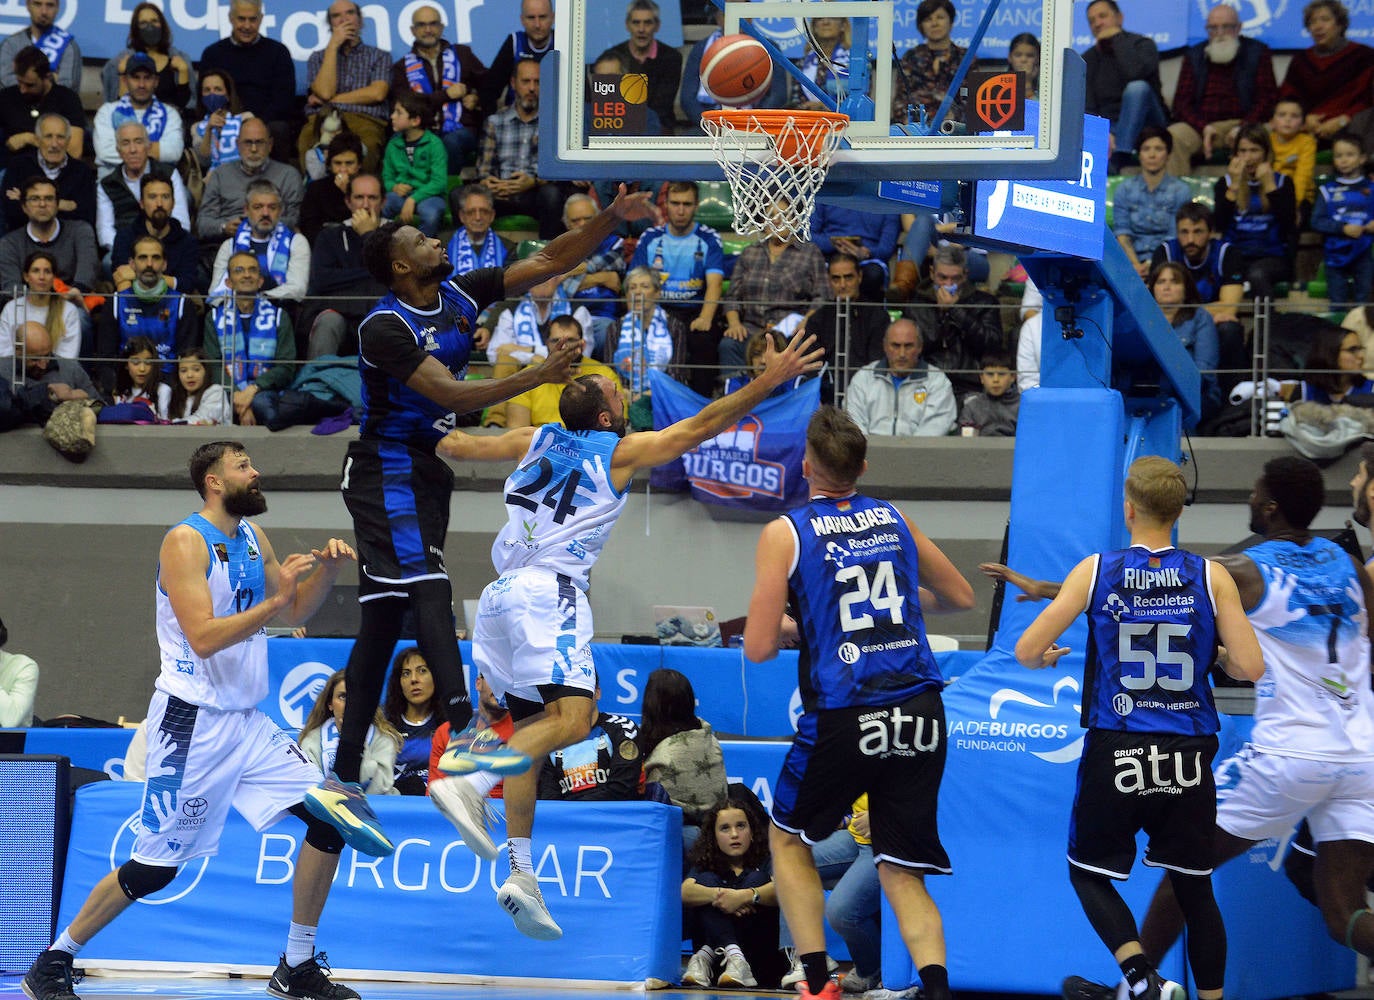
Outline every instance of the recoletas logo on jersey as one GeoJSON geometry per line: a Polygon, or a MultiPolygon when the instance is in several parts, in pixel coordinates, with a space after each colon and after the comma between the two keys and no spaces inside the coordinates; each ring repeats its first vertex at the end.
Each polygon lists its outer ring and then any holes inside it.
{"type": "Polygon", "coordinates": [[[786,469],[782,464],[760,458],[759,445],[765,425],[751,413],[732,428],[703,443],[682,457],[684,468],[694,487],[712,495],[725,498],[767,497],[780,500],[786,491],[786,469]]]}

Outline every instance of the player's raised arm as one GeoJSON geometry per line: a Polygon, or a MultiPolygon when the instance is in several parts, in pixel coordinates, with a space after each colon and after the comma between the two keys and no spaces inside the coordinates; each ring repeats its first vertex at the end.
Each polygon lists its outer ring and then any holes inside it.
{"type": "Polygon", "coordinates": [[[908,519],[902,515],[917,547],[921,575],[920,596],[922,611],[928,613],[943,613],[970,610],[976,606],[976,599],[971,585],[938,546],[908,519]]]}
{"type": "Polygon", "coordinates": [[[1022,665],[1032,669],[1055,665],[1060,657],[1070,651],[1068,647],[1058,647],[1055,642],[1076,618],[1086,610],[1092,578],[1099,558],[1093,554],[1080,562],[1063,582],[1057,595],[1048,607],[1039,614],[1015,644],[1015,657],[1022,665]]]}
{"type": "Polygon", "coordinates": [[[537,429],[532,426],[510,430],[497,435],[473,435],[458,429],[450,432],[436,444],[436,452],[442,457],[455,461],[488,461],[517,460],[525,454],[537,429]]]}

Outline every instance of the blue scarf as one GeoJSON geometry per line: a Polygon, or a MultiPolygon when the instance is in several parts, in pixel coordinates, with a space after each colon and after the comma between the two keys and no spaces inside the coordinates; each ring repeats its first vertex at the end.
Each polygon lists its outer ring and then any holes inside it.
{"type": "MultiPolygon", "coordinates": [[[[225,163],[237,162],[241,159],[237,144],[237,140],[243,119],[241,115],[228,114],[224,124],[211,147],[211,170],[225,163]]],[[[209,117],[194,125],[195,136],[198,140],[207,133],[209,117]]]]}
{"type": "Polygon", "coordinates": [[[237,310],[235,298],[231,296],[214,307],[214,325],[219,334],[222,357],[226,363],[234,359],[231,375],[235,389],[244,390],[275,363],[281,311],[264,297],[258,296],[255,301],[253,312],[244,318],[237,310]],[[245,336],[244,319],[249,327],[245,336]]]}
{"type": "Polygon", "coordinates": [[[112,114],[111,123],[112,131],[116,132],[121,125],[130,121],[142,123],[147,131],[149,143],[159,143],[168,120],[167,107],[159,100],[154,97],[147,109],[140,113],[133,105],[129,95],[125,94],[116,104],[112,114]]]}
{"type": "Polygon", "coordinates": [[[54,24],[34,45],[44,53],[54,74],[57,72],[68,45],[72,40],[72,34],[54,24]]]}
{"type": "MultiPolygon", "coordinates": [[[[265,257],[259,256],[260,264],[277,285],[284,284],[291,251],[291,244],[294,233],[285,223],[279,221],[268,240],[265,257]]],[[[252,226],[246,218],[240,225],[234,236],[233,252],[253,252],[252,241],[252,226]]]]}
{"type": "Polygon", "coordinates": [[[503,267],[506,257],[506,250],[504,244],[494,231],[489,230],[482,246],[480,256],[474,253],[473,247],[464,228],[458,228],[451,239],[448,248],[448,255],[454,267],[453,275],[457,276],[465,274],[479,267],[503,267]]]}
{"type": "MultiPolygon", "coordinates": [[[[403,59],[406,78],[413,92],[426,94],[433,93],[434,87],[430,80],[426,62],[411,49],[403,59]]],[[[461,69],[455,48],[448,44],[443,44],[440,68],[440,86],[444,89],[461,82],[461,69]]],[[[444,102],[440,133],[447,134],[459,126],[463,109],[461,100],[444,102]]]]}
{"type": "MultiPolygon", "coordinates": [[[[534,300],[527,293],[513,312],[513,320],[517,347],[530,349],[537,355],[546,355],[547,349],[539,330],[540,325],[534,300]]],[[[555,290],[545,323],[549,322],[555,317],[569,314],[572,310],[566,293],[560,284],[555,290]]]]}
{"type": "Polygon", "coordinates": [[[635,394],[641,394],[647,387],[647,369],[666,370],[673,360],[674,346],[665,311],[656,305],[648,330],[643,327],[639,312],[633,310],[625,315],[621,321],[619,339],[613,360],[616,369],[627,382],[635,394]],[[631,358],[631,368],[627,372],[621,363],[631,358]]]}
{"type": "Polygon", "coordinates": [[[818,55],[813,49],[809,49],[801,65],[801,72],[832,96],[836,96],[836,80],[847,80],[850,57],[849,48],[837,44],[830,56],[830,60],[837,67],[837,73],[832,77],[829,68],[820,62],[818,55]]]}

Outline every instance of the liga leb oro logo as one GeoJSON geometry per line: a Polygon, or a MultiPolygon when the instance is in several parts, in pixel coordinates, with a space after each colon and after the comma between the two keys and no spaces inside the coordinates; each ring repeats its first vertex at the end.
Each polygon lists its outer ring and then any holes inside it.
{"type": "Polygon", "coordinates": [[[970,130],[975,132],[998,131],[1019,131],[1024,128],[1025,110],[1025,85],[1024,74],[1007,71],[994,72],[970,72],[967,78],[967,93],[973,96],[968,103],[971,113],[969,123],[970,130]]]}

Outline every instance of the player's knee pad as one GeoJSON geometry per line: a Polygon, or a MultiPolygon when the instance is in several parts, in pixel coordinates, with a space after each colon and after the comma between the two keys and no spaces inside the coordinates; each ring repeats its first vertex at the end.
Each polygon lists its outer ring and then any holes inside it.
{"type": "Polygon", "coordinates": [[[307,813],[304,818],[307,827],[305,839],[305,843],[325,854],[337,855],[341,853],[345,842],[343,837],[335,827],[307,813]]]}
{"type": "Polygon", "coordinates": [[[131,859],[118,869],[117,876],[120,888],[131,901],[136,901],[160,890],[170,884],[174,879],[179,869],[175,866],[149,865],[131,859]]]}

